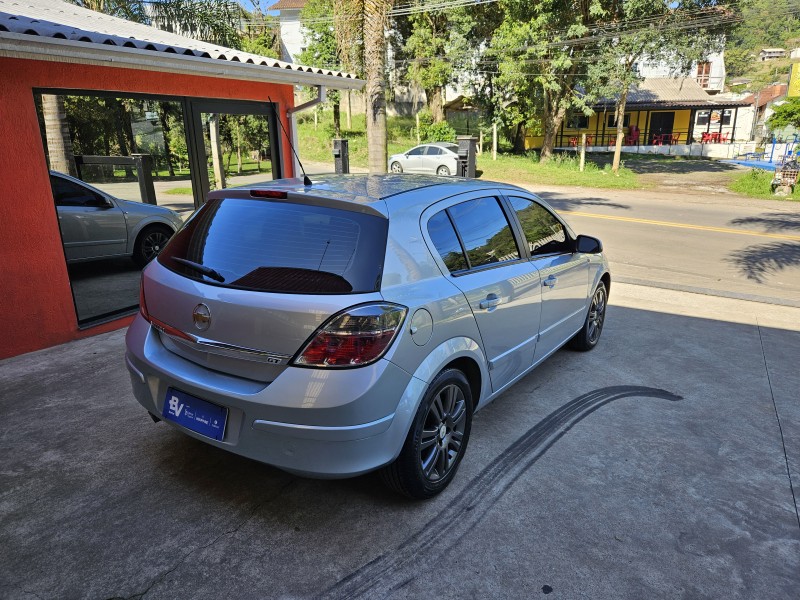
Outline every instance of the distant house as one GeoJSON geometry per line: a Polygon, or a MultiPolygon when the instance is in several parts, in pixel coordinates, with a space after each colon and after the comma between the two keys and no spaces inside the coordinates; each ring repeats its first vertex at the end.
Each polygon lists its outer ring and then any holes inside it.
{"type": "MultiPolygon", "coordinates": [[[[690,75],[704,90],[710,94],[718,93],[724,90],[726,75],[724,52],[710,54],[705,61],[694,63],[690,70],[690,75]]],[[[673,68],[665,63],[655,63],[645,60],[635,66],[638,73],[643,79],[658,79],[669,78],[673,76],[673,68]]]]}
{"type": "Polygon", "coordinates": [[[800,48],[796,48],[790,51],[790,58],[793,59],[800,59],[800,48]]]}
{"type": "Polygon", "coordinates": [[[774,112],[773,107],[775,103],[786,97],[788,90],[788,84],[773,84],[746,98],[745,101],[753,107],[754,114],[753,118],[755,122],[753,128],[754,137],[757,139],[763,139],[767,134],[765,122],[774,112]]]}
{"type": "Polygon", "coordinates": [[[280,0],[269,8],[270,11],[278,11],[278,17],[280,26],[281,48],[281,59],[291,62],[295,61],[300,54],[305,50],[305,43],[302,24],[301,23],[300,14],[306,3],[306,0],[280,0]]]}
{"type": "Polygon", "coordinates": [[[760,51],[759,56],[759,60],[763,62],[770,60],[781,59],[787,57],[787,50],[780,48],[765,48],[760,51]]]}
{"type": "MultiPolygon", "coordinates": [[[[739,123],[738,110],[748,104],[742,100],[711,95],[692,77],[679,78],[648,78],[629,91],[623,123],[625,133],[623,146],[674,146],[700,142],[725,143],[749,139],[750,131],[739,123]]],[[[565,118],[556,140],[556,147],[575,147],[584,133],[587,137],[587,144],[594,147],[610,147],[616,144],[615,99],[604,99],[592,107],[596,113],[588,117],[579,112],[574,112],[565,118]]],[[[526,137],[526,147],[531,148],[540,148],[543,142],[543,137],[526,137]]]]}

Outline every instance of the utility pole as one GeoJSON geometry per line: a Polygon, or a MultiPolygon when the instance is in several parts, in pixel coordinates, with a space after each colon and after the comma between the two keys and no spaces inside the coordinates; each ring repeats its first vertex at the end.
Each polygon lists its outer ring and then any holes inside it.
{"type": "Polygon", "coordinates": [[[496,122],[493,122],[492,129],[492,160],[497,160],[497,126],[496,122]]]}

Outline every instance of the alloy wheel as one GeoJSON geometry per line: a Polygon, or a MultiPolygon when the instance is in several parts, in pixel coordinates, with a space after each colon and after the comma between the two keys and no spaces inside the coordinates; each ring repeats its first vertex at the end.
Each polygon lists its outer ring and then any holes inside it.
{"type": "Polygon", "coordinates": [[[460,387],[454,384],[449,384],[441,389],[435,396],[426,415],[420,440],[419,460],[422,471],[429,481],[437,481],[445,477],[456,463],[462,450],[467,410],[464,394],[460,387]]]}
{"type": "Polygon", "coordinates": [[[157,256],[169,240],[169,236],[160,231],[155,231],[149,234],[142,240],[142,252],[145,259],[149,262],[157,256]]]}
{"type": "Polygon", "coordinates": [[[599,339],[602,329],[604,321],[606,306],[606,295],[604,286],[599,286],[593,297],[591,306],[589,311],[587,337],[590,344],[595,344],[599,339]]]}

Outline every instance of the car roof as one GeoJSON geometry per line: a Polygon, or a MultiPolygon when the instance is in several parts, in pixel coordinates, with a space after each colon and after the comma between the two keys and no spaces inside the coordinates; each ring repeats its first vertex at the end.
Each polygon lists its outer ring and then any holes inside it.
{"type": "Polygon", "coordinates": [[[225,198],[231,191],[262,190],[274,190],[298,195],[323,197],[341,201],[363,204],[381,203],[393,197],[423,189],[437,187],[436,191],[442,198],[460,193],[502,187],[517,187],[490,181],[453,177],[443,177],[422,175],[400,174],[371,175],[363,174],[352,174],[344,175],[331,174],[312,176],[313,186],[305,186],[301,178],[291,178],[268,181],[214,191],[209,194],[209,198],[225,198]]]}

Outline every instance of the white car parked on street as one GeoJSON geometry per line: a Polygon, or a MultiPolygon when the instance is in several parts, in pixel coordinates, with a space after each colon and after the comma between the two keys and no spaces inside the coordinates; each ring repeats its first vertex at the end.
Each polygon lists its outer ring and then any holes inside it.
{"type": "Polygon", "coordinates": [[[389,169],[392,173],[411,173],[434,174],[441,176],[449,176],[458,174],[458,147],[455,143],[441,142],[418,145],[405,153],[390,156],[388,163],[389,169]]]}

